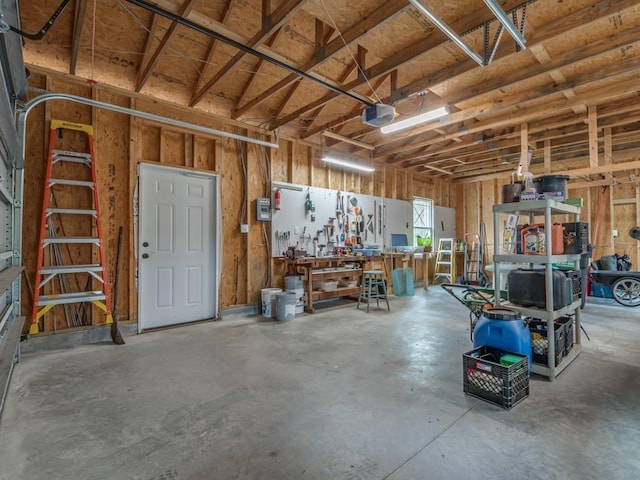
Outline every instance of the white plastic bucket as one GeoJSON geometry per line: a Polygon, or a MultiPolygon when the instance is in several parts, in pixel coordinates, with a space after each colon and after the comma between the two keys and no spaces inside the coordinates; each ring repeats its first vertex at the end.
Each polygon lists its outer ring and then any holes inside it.
{"type": "Polygon", "coordinates": [[[291,320],[295,318],[296,308],[296,294],[291,292],[281,292],[275,294],[276,300],[276,317],[278,321],[287,321],[291,320]]]}
{"type": "Polygon", "coordinates": [[[284,278],[285,290],[289,291],[290,290],[302,289],[303,284],[302,280],[297,276],[285,276],[284,278]]]}
{"type": "Polygon", "coordinates": [[[261,290],[262,310],[262,316],[267,318],[271,318],[274,316],[275,312],[272,311],[272,296],[278,293],[283,291],[279,288],[266,288],[261,290]]]}
{"type": "Polygon", "coordinates": [[[297,288],[288,290],[288,292],[293,293],[296,295],[296,306],[295,313],[298,314],[302,314],[304,311],[304,292],[305,294],[304,288],[300,287],[301,288],[297,288]]]}

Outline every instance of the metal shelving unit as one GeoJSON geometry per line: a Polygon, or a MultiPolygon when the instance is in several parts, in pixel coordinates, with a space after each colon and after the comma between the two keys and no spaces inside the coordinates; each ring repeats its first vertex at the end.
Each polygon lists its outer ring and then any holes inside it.
{"type": "Polygon", "coordinates": [[[532,372],[548,377],[552,381],[581,353],[580,309],[581,303],[580,299],[563,308],[555,308],[553,304],[553,286],[552,263],[571,262],[579,269],[580,254],[568,255],[551,255],[553,215],[573,215],[573,221],[579,222],[580,208],[552,200],[535,200],[497,205],[493,205],[494,237],[494,277],[496,306],[505,306],[519,311],[523,315],[547,321],[547,329],[548,335],[553,335],[554,330],[553,321],[566,314],[573,312],[575,324],[574,328],[575,336],[574,346],[567,356],[562,359],[556,367],[555,362],[555,342],[549,339],[548,346],[548,366],[532,363],[532,372]],[[546,309],[524,307],[500,300],[500,264],[509,262],[533,265],[545,265],[546,309]],[[548,255],[536,255],[514,254],[504,255],[500,254],[500,218],[501,214],[528,215],[531,224],[535,216],[544,216],[545,239],[548,255]]]}

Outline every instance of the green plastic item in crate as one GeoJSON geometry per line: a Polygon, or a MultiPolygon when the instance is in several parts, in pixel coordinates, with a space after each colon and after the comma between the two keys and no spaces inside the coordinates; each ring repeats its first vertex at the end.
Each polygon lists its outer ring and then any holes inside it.
{"type": "Polygon", "coordinates": [[[552,267],[555,269],[564,270],[570,270],[575,269],[575,267],[574,263],[570,262],[566,262],[562,263],[552,263],[552,267]]]}
{"type": "Polygon", "coordinates": [[[509,366],[518,362],[519,362],[525,358],[525,357],[520,356],[511,354],[505,354],[500,357],[500,364],[505,366],[509,366]]]}

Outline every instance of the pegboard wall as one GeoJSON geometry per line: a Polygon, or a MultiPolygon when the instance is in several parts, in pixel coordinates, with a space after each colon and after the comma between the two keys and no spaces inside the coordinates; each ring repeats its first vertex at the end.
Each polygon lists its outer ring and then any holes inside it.
{"type": "Polygon", "coordinates": [[[411,245],[412,215],[412,204],[408,201],[386,199],[374,196],[301,185],[290,185],[300,191],[284,188],[280,188],[281,202],[281,210],[274,210],[272,201],[272,256],[282,256],[288,247],[297,245],[309,253],[313,252],[313,238],[318,238],[318,243],[325,245],[332,241],[337,245],[344,245],[349,238],[360,237],[362,245],[385,249],[391,247],[391,233],[406,233],[411,245]]]}

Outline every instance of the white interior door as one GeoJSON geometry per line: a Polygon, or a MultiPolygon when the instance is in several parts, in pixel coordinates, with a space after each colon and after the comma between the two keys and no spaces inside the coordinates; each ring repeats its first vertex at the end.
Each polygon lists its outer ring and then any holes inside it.
{"type": "Polygon", "coordinates": [[[174,168],[144,164],[140,164],[138,256],[139,274],[139,330],[143,330],[212,318],[216,315],[217,302],[216,255],[217,246],[216,235],[216,176],[174,168]]]}

